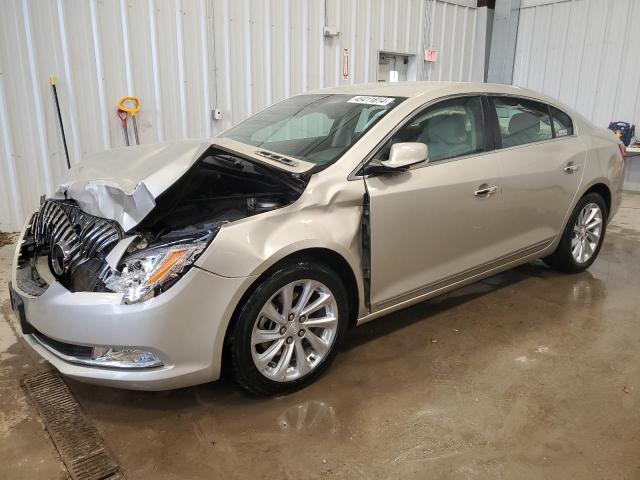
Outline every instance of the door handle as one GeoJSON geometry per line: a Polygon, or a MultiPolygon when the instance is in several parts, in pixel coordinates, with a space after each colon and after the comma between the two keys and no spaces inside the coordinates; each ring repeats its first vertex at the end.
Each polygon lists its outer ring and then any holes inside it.
{"type": "Polygon", "coordinates": [[[474,193],[475,196],[479,198],[486,198],[495,193],[496,193],[498,187],[494,185],[483,184],[478,187],[478,189],[474,193]]]}
{"type": "Polygon", "coordinates": [[[580,167],[572,162],[569,162],[563,169],[564,172],[568,174],[571,174],[576,172],[580,167]]]}

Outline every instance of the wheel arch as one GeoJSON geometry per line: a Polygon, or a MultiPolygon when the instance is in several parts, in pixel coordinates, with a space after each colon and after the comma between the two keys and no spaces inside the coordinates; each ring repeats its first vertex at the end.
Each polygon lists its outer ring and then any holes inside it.
{"type": "Polygon", "coordinates": [[[606,184],[601,182],[597,182],[588,187],[585,191],[580,198],[581,198],[590,193],[597,193],[604,199],[607,210],[607,218],[611,210],[612,195],[610,188],[606,184]]]}
{"type": "Polygon", "coordinates": [[[309,247],[288,254],[277,260],[256,277],[254,281],[250,284],[237,302],[226,328],[222,354],[222,362],[223,372],[228,362],[229,342],[235,328],[241,308],[263,280],[284,265],[304,260],[322,263],[335,271],[343,282],[347,293],[349,308],[348,328],[355,327],[359,315],[361,299],[361,291],[355,272],[345,257],[336,251],[323,247],[309,247]]]}
{"type": "Polygon", "coordinates": [[[597,193],[603,197],[606,205],[608,219],[612,206],[612,193],[610,188],[605,179],[596,179],[593,182],[577,192],[562,224],[562,228],[558,232],[555,238],[544,251],[543,256],[552,253],[557,247],[567,226],[572,214],[578,203],[584,196],[590,193],[597,193]]]}

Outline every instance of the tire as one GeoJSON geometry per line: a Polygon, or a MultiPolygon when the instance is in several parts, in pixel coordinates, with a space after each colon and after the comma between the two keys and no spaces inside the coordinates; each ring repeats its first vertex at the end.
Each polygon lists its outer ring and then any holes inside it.
{"type": "MultiPolygon", "coordinates": [[[[555,251],[549,256],[542,260],[553,269],[566,273],[579,273],[590,267],[597,257],[605,237],[608,213],[605,201],[598,193],[588,193],[579,200],[567,223],[561,239],[555,251]],[[599,235],[596,242],[593,235],[595,231],[585,230],[581,222],[581,215],[588,210],[587,218],[596,206],[599,211],[600,217],[599,235]],[[585,241],[583,251],[590,252],[588,256],[580,257],[580,243],[584,237],[585,241]],[[574,247],[578,248],[578,254],[576,257],[574,247]]],[[[594,223],[598,218],[597,214],[587,225],[594,223]]]]}
{"type": "Polygon", "coordinates": [[[349,311],[346,290],[338,275],[328,267],[308,260],[283,265],[263,279],[239,311],[234,330],[229,340],[231,365],[234,378],[239,385],[253,394],[267,396],[288,394],[303,388],[312,383],[327,369],[334,358],[347,330],[349,311]],[[324,306],[307,312],[308,318],[304,315],[306,309],[319,304],[324,306]],[[291,304],[290,309],[282,305],[291,304]],[[285,298],[292,298],[288,303],[285,298]]]}

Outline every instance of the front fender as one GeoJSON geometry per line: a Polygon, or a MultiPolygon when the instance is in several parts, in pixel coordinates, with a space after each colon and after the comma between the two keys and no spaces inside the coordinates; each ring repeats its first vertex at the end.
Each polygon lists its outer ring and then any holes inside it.
{"type": "Polygon", "coordinates": [[[337,182],[329,176],[324,180],[313,177],[302,196],[294,203],[286,207],[250,217],[225,225],[197,262],[198,267],[224,277],[257,277],[273,265],[288,256],[307,249],[327,249],[339,254],[350,266],[358,283],[358,290],[362,292],[361,255],[361,241],[360,228],[364,188],[361,182],[337,182]]]}

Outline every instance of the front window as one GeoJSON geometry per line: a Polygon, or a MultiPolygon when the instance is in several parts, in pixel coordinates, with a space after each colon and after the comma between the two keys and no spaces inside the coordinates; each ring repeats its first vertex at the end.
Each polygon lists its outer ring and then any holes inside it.
{"type": "Polygon", "coordinates": [[[371,127],[405,98],[393,97],[354,95],[314,94],[296,96],[276,104],[239,124],[226,132],[223,136],[239,142],[320,165],[328,164],[335,161],[371,127]]]}
{"type": "Polygon", "coordinates": [[[401,142],[414,142],[425,143],[428,147],[428,157],[430,163],[478,153],[485,151],[485,137],[482,106],[480,97],[473,96],[450,99],[440,102],[419,113],[411,119],[400,129],[393,136],[376,155],[373,159],[379,161],[388,159],[392,145],[401,142]]]}

